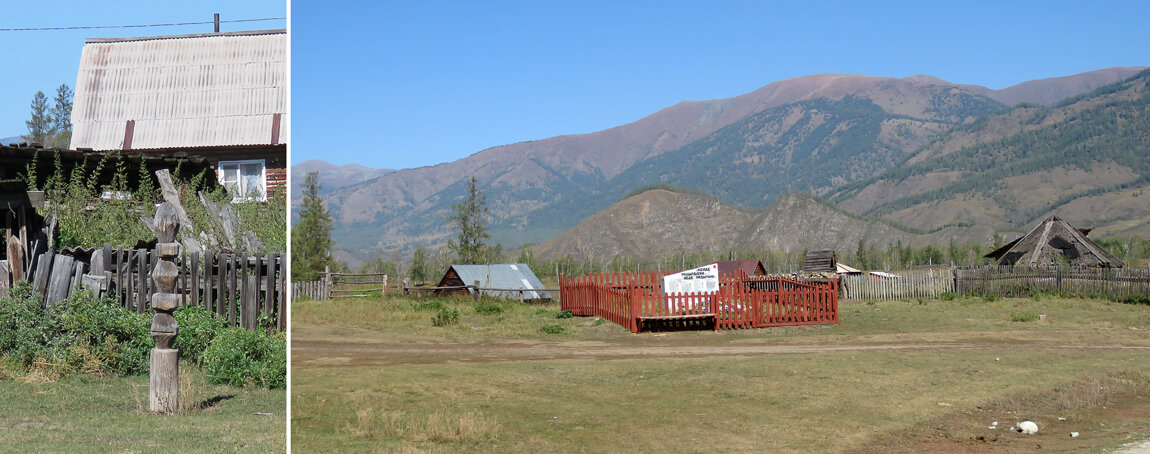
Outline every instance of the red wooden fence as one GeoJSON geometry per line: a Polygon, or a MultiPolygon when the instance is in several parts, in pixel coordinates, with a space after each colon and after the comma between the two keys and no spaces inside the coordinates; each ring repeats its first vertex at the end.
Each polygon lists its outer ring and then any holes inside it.
{"type": "Polygon", "coordinates": [[[646,321],[676,321],[703,320],[713,323],[714,330],[793,325],[838,323],[838,281],[814,282],[775,277],[722,276],[718,292],[703,294],[662,294],[661,278],[670,272],[643,271],[595,273],[576,278],[560,275],[561,310],[570,310],[574,315],[593,315],[602,317],[638,333],[646,321]]]}

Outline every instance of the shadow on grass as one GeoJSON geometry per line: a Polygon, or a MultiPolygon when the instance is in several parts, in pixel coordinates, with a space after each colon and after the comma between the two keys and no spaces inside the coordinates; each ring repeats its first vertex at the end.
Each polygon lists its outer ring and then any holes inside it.
{"type": "Polygon", "coordinates": [[[226,400],[233,399],[236,395],[219,395],[203,401],[198,404],[196,408],[200,410],[206,410],[217,406],[221,402],[226,400]]]}

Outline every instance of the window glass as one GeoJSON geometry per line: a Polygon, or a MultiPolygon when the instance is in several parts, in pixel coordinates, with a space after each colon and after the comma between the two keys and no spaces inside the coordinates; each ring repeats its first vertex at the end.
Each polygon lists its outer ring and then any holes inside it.
{"type": "Polygon", "coordinates": [[[266,200],[265,181],[265,160],[246,160],[244,161],[222,161],[218,163],[220,183],[232,194],[234,201],[249,200],[266,200]]]}

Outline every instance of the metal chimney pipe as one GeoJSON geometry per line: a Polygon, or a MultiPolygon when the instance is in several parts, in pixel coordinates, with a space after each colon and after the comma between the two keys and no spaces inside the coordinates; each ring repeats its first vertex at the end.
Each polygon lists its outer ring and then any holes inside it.
{"type": "Polygon", "coordinates": [[[214,32],[219,34],[220,30],[220,14],[215,12],[214,17],[214,32]]]}

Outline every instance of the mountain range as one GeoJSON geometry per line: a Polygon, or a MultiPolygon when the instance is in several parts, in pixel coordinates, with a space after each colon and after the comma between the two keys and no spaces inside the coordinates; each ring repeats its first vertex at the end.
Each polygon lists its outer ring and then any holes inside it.
{"type": "MultiPolygon", "coordinates": [[[[1107,232],[1141,233],[1147,209],[1102,207],[1118,191],[1141,189],[1147,153],[1146,134],[1135,129],[1145,117],[1137,100],[1145,96],[1144,83],[1127,81],[1125,88],[1103,88],[1111,92],[1085,94],[1135,76],[1145,68],[1124,67],[1027,82],[999,90],[952,83],[926,75],[901,78],[824,74],[779,81],[739,97],[676,104],[632,123],[595,133],[557,137],[490,148],[451,163],[370,175],[370,179],[334,189],[353,180],[345,178],[324,196],[335,221],[334,237],[339,247],[353,251],[407,249],[416,244],[440,245],[452,232],[446,221],[452,203],[464,197],[465,180],[475,175],[490,208],[491,241],[511,247],[550,240],[621,200],[630,191],[656,182],[691,188],[709,194],[735,218],[754,219],[786,195],[801,192],[815,195],[871,219],[884,218],[910,236],[942,231],[949,225],[981,232],[950,235],[961,238],[981,238],[998,230],[1022,229],[1045,209],[1076,213],[1098,213],[1113,221],[1107,232]],[[1083,114],[1097,120],[1110,115],[1117,118],[1110,127],[1125,134],[1096,133],[1080,124],[1083,114]],[[1119,145],[1130,149],[1093,160],[1090,150],[1119,145]],[[1067,130],[1089,135],[1079,143],[1062,136],[1067,130]],[[1067,152],[1077,160],[1075,165],[1056,165],[1067,152]],[[974,165],[993,154],[994,167],[974,165]],[[1024,150],[1042,148],[1033,156],[1024,150]]],[[[759,241],[743,227],[730,229],[746,241],[759,241]]],[[[664,226],[666,236],[685,228],[664,226]]],[[[803,243],[792,236],[779,244],[803,243]]]]}

